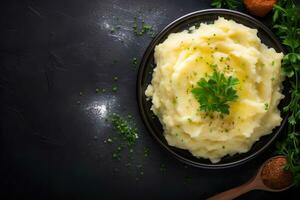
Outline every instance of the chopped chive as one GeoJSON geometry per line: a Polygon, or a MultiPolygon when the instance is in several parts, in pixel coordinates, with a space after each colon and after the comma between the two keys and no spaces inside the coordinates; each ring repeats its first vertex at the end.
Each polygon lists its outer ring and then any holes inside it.
{"type": "Polygon", "coordinates": [[[267,103],[264,104],[264,109],[267,111],[269,107],[269,104],[267,103]]]}
{"type": "Polygon", "coordinates": [[[113,86],[112,91],[115,92],[116,92],[118,88],[116,87],[118,86],[113,86]]]}

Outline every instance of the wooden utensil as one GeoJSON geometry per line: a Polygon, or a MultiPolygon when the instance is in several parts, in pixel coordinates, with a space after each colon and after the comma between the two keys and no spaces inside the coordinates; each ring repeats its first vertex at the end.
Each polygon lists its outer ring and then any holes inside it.
{"type": "Polygon", "coordinates": [[[281,157],[285,157],[283,156],[275,156],[265,161],[258,171],[256,175],[249,181],[239,186],[223,192],[216,195],[207,199],[208,200],[231,200],[238,197],[239,196],[252,190],[263,190],[273,192],[280,192],[286,190],[292,186],[291,184],[290,186],[280,189],[274,189],[270,188],[264,184],[263,179],[262,181],[261,173],[264,167],[270,160],[275,159],[281,157]]]}

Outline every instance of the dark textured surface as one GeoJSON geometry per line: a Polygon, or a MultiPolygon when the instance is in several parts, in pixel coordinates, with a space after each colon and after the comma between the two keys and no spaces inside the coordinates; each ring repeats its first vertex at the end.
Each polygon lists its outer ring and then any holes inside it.
{"type": "MultiPolygon", "coordinates": [[[[211,195],[242,183],[252,176],[260,164],[272,154],[272,148],[254,160],[239,167],[225,170],[204,170],[185,166],[172,158],[159,147],[147,132],[140,118],[136,100],[136,79],[137,71],[132,65],[132,57],[140,58],[151,40],[148,36],[136,37],[132,32],[133,18],[136,16],[155,26],[155,30],[159,30],[175,19],[189,12],[209,7],[209,1],[191,0],[138,1],[104,0],[47,0],[26,1],[9,0],[0,2],[0,87],[1,95],[0,168],[0,199],[128,199],[203,199],[211,195]],[[107,113],[117,112],[123,115],[132,114],[137,124],[140,137],[135,147],[132,162],[127,156],[129,150],[124,150],[121,161],[113,159],[112,155],[118,145],[118,141],[111,144],[103,143],[108,138],[117,134],[105,119],[107,113]],[[95,88],[106,88],[106,92],[95,93],[95,88]],[[120,29],[112,33],[110,27],[120,25],[120,29]],[[143,155],[145,146],[150,152],[147,158],[143,155]],[[118,92],[112,92],[111,87],[118,86],[118,92]],[[118,81],[113,80],[114,75],[118,77],[118,81]],[[131,166],[125,166],[130,161],[131,166]]],[[[279,194],[257,191],[252,192],[239,199],[296,199],[300,190],[295,188],[279,194]]]]}

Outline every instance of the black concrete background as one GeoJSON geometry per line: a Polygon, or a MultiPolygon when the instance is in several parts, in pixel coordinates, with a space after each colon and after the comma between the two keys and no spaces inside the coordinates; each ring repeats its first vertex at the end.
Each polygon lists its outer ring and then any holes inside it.
{"type": "MultiPolygon", "coordinates": [[[[205,170],[186,166],[169,156],[150,136],[144,126],[139,115],[136,99],[136,84],[137,68],[131,63],[134,57],[140,59],[151,39],[148,35],[138,37],[133,34],[132,29],[134,16],[154,26],[155,31],[159,31],[166,25],[181,16],[193,11],[209,8],[210,1],[192,0],[154,0],[150,1],[122,0],[2,0],[0,4],[0,109],[0,185],[0,199],[146,199],[202,199],[247,181],[265,159],[272,155],[274,147],[250,162],[236,168],[220,170],[205,170]],[[139,138],[132,159],[128,158],[128,149],[123,150],[121,161],[112,159],[112,155],[120,143],[119,139],[107,144],[103,141],[118,135],[105,119],[113,111],[122,115],[132,114],[139,130],[139,138]],[[116,92],[111,91],[114,86],[119,87],[116,92]],[[149,150],[149,155],[145,156],[145,148],[149,150]],[[116,31],[112,31],[113,27],[119,27],[116,31]],[[95,92],[96,88],[100,89],[99,93],[95,92]],[[116,75],[118,80],[113,80],[116,75]],[[100,91],[106,88],[106,92],[100,91]]],[[[294,188],[282,193],[272,193],[260,191],[254,191],[238,199],[296,199],[300,188],[294,188]]],[[[267,24],[268,19],[260,19],[267,24]]]]}

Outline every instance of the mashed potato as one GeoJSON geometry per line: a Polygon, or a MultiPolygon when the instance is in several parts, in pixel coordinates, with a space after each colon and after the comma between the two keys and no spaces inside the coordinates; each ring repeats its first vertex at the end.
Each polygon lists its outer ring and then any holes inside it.
{"type": "Polygon", "coordinates": [[[209,159],[214,163],[218,162],[223,156],[247,152],[260,137],[271,133],[273,128],[280,125],[281,121],[280,112],[277,107],[280,101],[284,97],[281,91],[283,78],[280,71],[283,54],[279,53],[263,44],[257,36],[257,30],[220,17],[212,24],[201,24],[199,28],[192,27],[189,31],[170,34],[166,40],[155,48],[155,57],[156,67],[153,74],[153,78],[145,93],[148,98],[152,100],[152,110],[159,117],[164,129],[164,135],[169,145],[188,150],[195,156],[209,159]],[[239,98],[230,104],[230,113],[223,116],[215,112],[208,116],[199,109],[200,104],[190,91],[196,85],[200,78],[206,77],[213,73],[212,65],[216,66],[216,70],[223,73],[226,77],[233,76],[240,81],[236,88],[239,98]]]}

